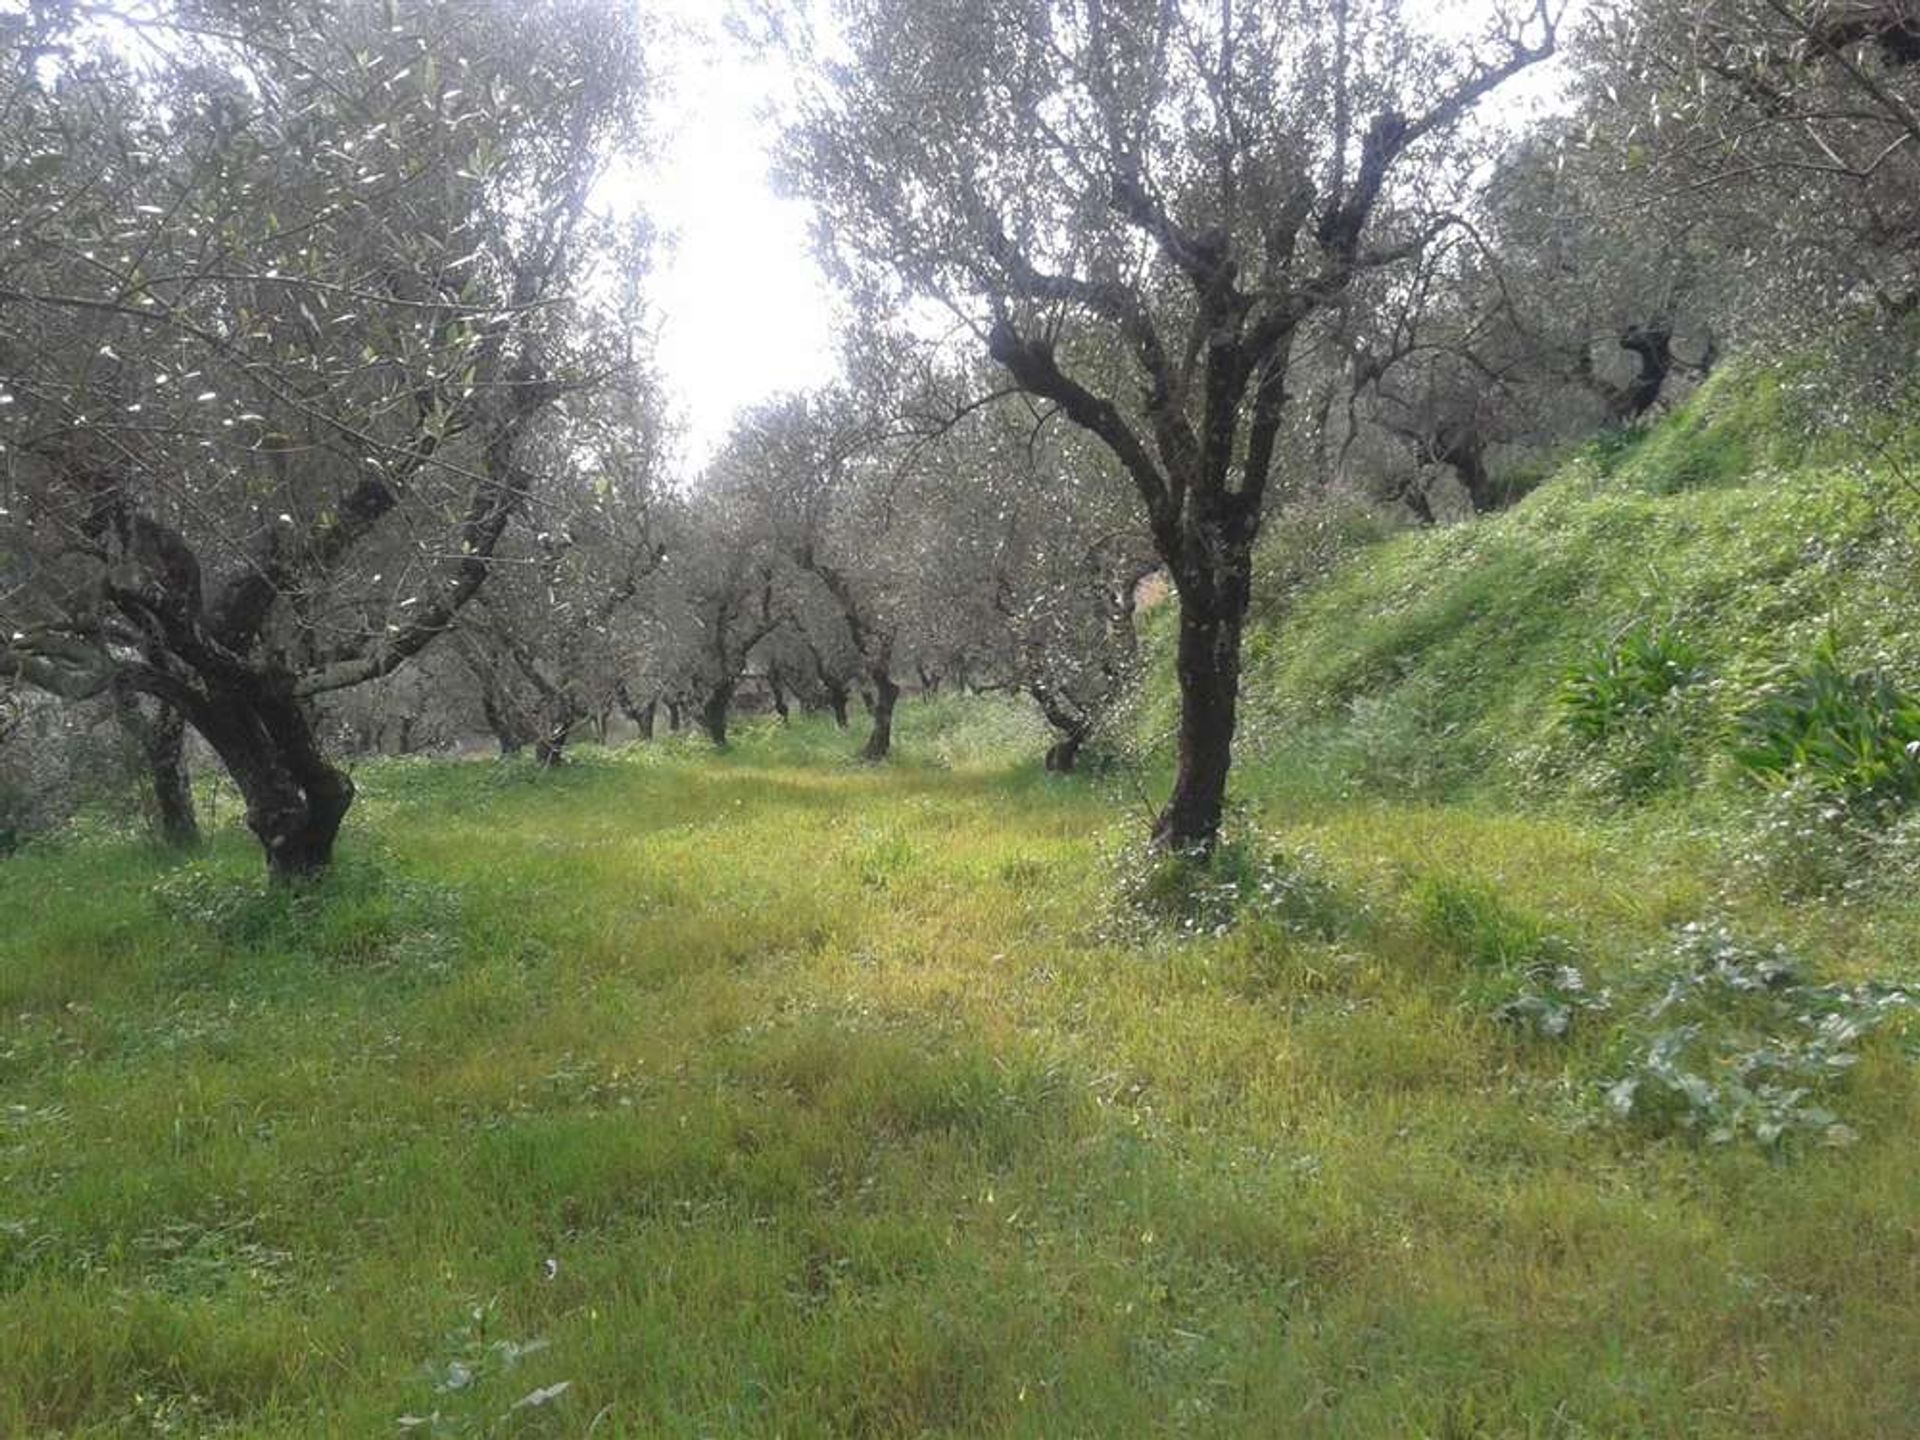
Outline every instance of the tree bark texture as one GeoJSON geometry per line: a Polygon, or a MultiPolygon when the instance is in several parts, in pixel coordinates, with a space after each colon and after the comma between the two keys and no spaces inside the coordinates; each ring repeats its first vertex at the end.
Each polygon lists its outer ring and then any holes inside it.
{"type": "Polygon", "coordinates": [[[1245,613],[1244,600],[1236,609],[1231,602],[1213,608],[1182,598],[1177,657],[1181,710],[1174,788],[1156,823],[1153,835],[1154,844],[1172,851],[1211,853],[1222,822],[1236,724],[1241,632],[1245,613]]]}
{"type": "Polygon", "coordinates": [[[246,822],[263,847],[270,877],[278,881],[291,881],[316,874],[330,863],[337,834],[356,794],[352,779],[323,756],[309,716],[287,684],[261,681],[220,692],[211,704],[197,707],[189,718],[226,766],[246,804],[246,822]]]}
{"type": "Polygon", "coordinates": [[[137,699],[123,688],[116,688],[115,707],[122,726],[139,748],[149,790],[150,811],[155,837],[167,847],[183,851],[198,848],[201,838],[185,753],[186,718],[177,708],[159,702],[151,719],[141,710],[137,699]]]}
{"type": "Polygon", "coordinates": [[[900,693],[899,687],[883,669],[874,675],[874,688],[870,704],[872,728],[862,752],[862,759],[868,762],[879,762],[887,759],[890,753],[894,712],[900,693]]]}

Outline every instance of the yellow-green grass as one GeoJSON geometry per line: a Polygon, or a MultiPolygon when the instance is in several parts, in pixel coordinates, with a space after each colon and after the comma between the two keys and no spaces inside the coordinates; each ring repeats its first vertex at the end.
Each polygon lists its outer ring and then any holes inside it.
{"type": "MultiPolygon", "coordinates": [[[[1261,925],[1181,946],[1114,939],[1108,847],[1138,820],[1098,783],[1051,779],[989,747],[928,763],[954,715],[908,706],[896,765],[854,767],[831,729],[754,730],[726,757],[687,744],[592,755],[556,776],[481,762],[369,766],[339,875],[312,896],[269,896],[240,832],[182,871],[131,843],[79,839],[0,864],[0,1435],[396,1435],[589,1435],[1897,1436],[1920,1426],[1920,1092],[1894,1033],[1877,1036],[1835,1100],[1862,1138],[1849,1148],[1713,1146],[1606,1125],[1590,1103],[1605,1036],[1530,1040],[1491,1017],[1471,935],[1420,898],[1436,883],[1497,888],[1502,915],[1546,917],[1597,970],[1627,964],[1712,899],[1678,839],[1476,812],[1355,802],[1267,813],[1283,842],[1314,847],[1356,917],[1330,940],[1261,925]]],[[[1830,962],[1867,966],[1857,935],[1830,962]]]]}

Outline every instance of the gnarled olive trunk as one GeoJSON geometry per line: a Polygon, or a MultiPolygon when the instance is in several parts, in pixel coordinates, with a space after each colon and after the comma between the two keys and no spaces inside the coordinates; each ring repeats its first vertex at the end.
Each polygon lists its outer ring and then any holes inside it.
{"type": "Polygon", "coordinates": [[[534,748],[537,763],[544,768],[557,768],[566,762],[565,751],[577,728],[589,718],[584,708],[567,690],[554,688],[543,697],[534,748]]]}
{"type": "MultiPolygon", "coordinates": [[[[1471,507],[1476,514],[1488,514],[1503,508],[1508,497],[1496,483],[1488,466],[1488,438],[1475,420],[1442,421],[1428,439],[1426,459],[1452,469],[1466,493],[1471,507]]],[[[1430,504],[1423,495],[1414,513],[1428,525],[1434,520],[1430,504]]]]}
{"type": "Polygon", "coordinates": [[[1044,761],[1045,768],[1049,773],[1070,774],[1075,771],[1080,753],[1087,737],[1077,733],[1068,733],[1048,748],[1044,761]]]}
{"type": "Polygon", "coordinates": [[[1216,842],[1222,819],[1236,723],[1241,634],[1246,607],[1244,590],[1236,594],[1198,602],[1182,597],[1177,656],[1177,672],[1181,702],[1176,774],[1172,794],[1155,823],[1154,844],[1168,850],[1210,852],[1216,842]]]}
{"type": "Polygon", "coordinates": [[[186,718],[176,707],[157,701],[155,714],[149,719],[131,693],[116,688],[115,703],[121,726],[138,746],[146,772],[155,837],[171,849],[188,850],[198,847],[201,837],[185,754],[186,718]]]}
{"type": "Polygon", "coordinates": [[[190,718],[224,763],[246,803],[246,822],[263,847],[270,876],[282,882],[317,874],[331,862],[336,836],[356,794],[351,778],[322,755],[310,718],[284,682],[262,681],[246,687],[221,688],[206,705],[197,706],[190,718]]]}
{"type": "Polygon", "coordinates": [[[615,699],[618,706],[627,719],[637,727],[639,740],[650,743],[655,738],[659,701],[657,697],[641,705],[636,704],[626,685],[622,683],[616,687],[615,699]]]}
{"type": "Polygon", "coordinates": [[[849,702],[849,686],[828,667],[817,651],[812,654],[814,673],[821,692],[838,728],[842,730],[849,728],[848,706],[849,702]]]}
{"type": "Polygon", "coordinates": [[[469,656],[469,668],[478,685],[482,716],[503,758],[515,756],[535,741],[537,737],[528,717],[507,688],[494,665],[483,658],[475,659],[469,656]]]}
{"type": "Polygon", "coordinates": [[[536,762],[543,768],[556,768],[566,763],[565,748],[571,732],[571,726],[551,728],[541,735],[535,744],[536,762]]]}
{"type": "Polygon", "coordinates": [[[1638,369],[1629,384],[1618,392],[1614,405],[1616,418],[1636,422],[1656,405],[1675,366],[1672,327],[1664,321],[1657,321],[1644,325],[1630,325],[1617,340],[1620,348],[1635,357],[1638,369]]]}
{"type": "Polygon", "coordinates": [[[709,692],[701,707],[701,724],[709,738],[716,747],[723,748],[728,744],[727,724],[735,687],[733,682],[729,681],[719,685],[709,692]]]}
{"type": "Polygon", "coordinates": [[[1093,722],[1078,706],[1069,704],[1064,697],[1046,683],[1035,681],[1028,686],[1029,693],[1040,707],[1048,722],[1060,737],[1047,750],[1044,761],[1045,769],[1050,773],[1068,774],[1075,770],[1080,752],[1092,734],[1093,722]]]}
{"type": "Polygon", "coordinates": [[[893,715],[901,691],[885,670],[878,670],[873,675],[874,689],[869,700],[872,728],[862,752],[862,759],[869,762],[878,762],[886,759],[890,753],[893,715]]]}

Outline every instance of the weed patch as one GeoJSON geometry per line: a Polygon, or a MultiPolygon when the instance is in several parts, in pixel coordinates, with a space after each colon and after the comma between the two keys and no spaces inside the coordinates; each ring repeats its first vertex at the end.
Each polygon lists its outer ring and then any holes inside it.
{"type": "Polygon", "coordinates": [[[460,898],[456,890],[405,874],[391,859],[348,857],[317,880],[297,885],[271,885],[256,874],[240,874],[216,859],[181,865],[154,883],[151,894],[160,913],[170,922],[199,931],[229,949],[259,954],[272,953],[326,963],[445,966],[458,948],[461,920],[460,898]]]}
{"type": "Polygon", "coordinates": [[[1621,1039],[1633,1049],[1622,1073],[1605,1084],[1606,1104],[1615,1115],[1650,1133],[1688,1132],[1713,1145],[1746,1138],[1770,1147],[1804,1136],[1831,1145],[1852,1143],[1858,1136],[1831,1107],[1832,1098],[1859,1062],[1861,1042],[1891,1021],[1907,1026],[1920,996],[1906,986],[1882,984],[1814,984],[1804,978],[1805,964],[1779,946],[1757,946],[1720,927],[1693,924],[1680,930],[1663,974],[1664,988],[1621,1039]]]}
{"type": "Polygon", "coordinates": [[[1797,783],[1872,824],[1893,818],[1920,799],[1920,697],[1906,692],[1881,670],[1847,672],[1830,641],[1822,644],[1808,663],[1792,668],[1742,719],[1735,757],[1751,774],[1785,784],[1797,783]]]}
{"type": "Polygon", "coordinates": [[[1254,828],[1222,842],[1210,856],[1163,852],[1125,839],[1112,849],[1110,863],[1118,899],[1118,933],[1146,940],[1157,935],[1188,939],[1224,936],[1239,925],[1256,921],[1295,936],[1333,940],[1364,923],[1365,907],[1338,887],[1312,849],[1291,849],[1254,828]]]}

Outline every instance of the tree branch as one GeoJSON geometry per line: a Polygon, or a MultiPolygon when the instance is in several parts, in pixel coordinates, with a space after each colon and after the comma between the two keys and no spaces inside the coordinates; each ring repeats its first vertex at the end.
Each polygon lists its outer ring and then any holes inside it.
{"type": "Polygon", "coordinates": [[[1139,438],[1111,402],[1098,397],[1060,369],[1048,343],[1023,339],[1005,318],[996,321],[989,335],[989,353],[1029,392],[1054,402],[1077,424],[1102,440],[1121,462],[1145,504],[1154,533],[1170,553],[1177,553],[1180,500],[1139,438]]]}

